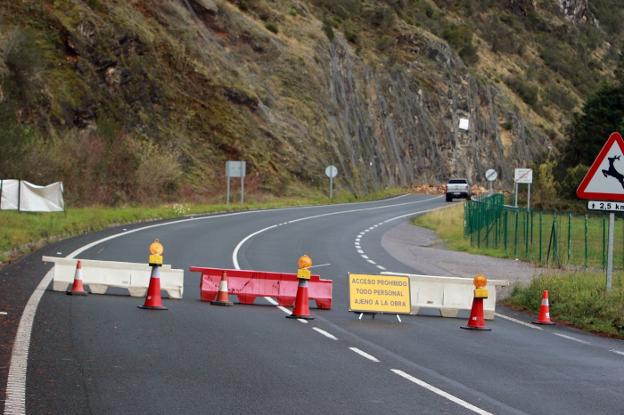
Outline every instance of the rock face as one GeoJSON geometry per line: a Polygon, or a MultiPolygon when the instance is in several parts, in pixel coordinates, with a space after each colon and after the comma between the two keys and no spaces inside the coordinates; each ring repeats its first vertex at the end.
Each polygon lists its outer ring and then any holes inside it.
{"type": "Polygon", "coordinates": [[[562,10],[564,15],[567,19],[576,23],[584,23],[595,24],[596,20],[589,9],[588,0],[559,0],[559,4],[562,10]]]}
{"type": "MultiPolygon", "coordinates": [[[[388,186],[421,183],[444,183],[451,176],[467,177],[474,183],[484,182],[483,173],[494,167],[501,181],[511,182],[514,167],[529,167],[559,134],[547,123],[554,107],[531,110],[504,82],[509,76],[523,77],[521,64],[496,67],[488,73],[479,66],[465,66],[458,50],[417,23],[399,19],[384,1],[374,2],[375,13],[362,9],[360,18],[373,18],[369,34],[359,37],[344,24],[332,29],[320,4],[334,8],[333,1],[170,0],[140,0],[128,2],[62,2],[51,5],[11,3],[16,17],[6,22],[12,36],[0,36],[0,48],[6,62],[0,62],[0,123],[0,127],[12,134],[9,149],[34,142],[19,151],[12,166],[0,160],[0,170],[38,182],[65,180],[68,200],[109,203],[111,193],[119,203],[156,194],[158,188],[171,198],[215,196],[224,188],[224,161],[247,160],[247,189],[283,194],[308,188],[324,189],[324,168],[331,163],[338,167],[337,186],[359,194],[388,186]],[[39,174],[34,178],[20,173],[22,169],[39,174]],[[380,27],[388,21],[395,21],[389,29],[380,27]]],[[[534,0],[505,0],[503,8],[516,16],[505,16],[505,29],[540,11],[534,0]]],[[[559,1],[566,16],[580,22],[592,19],[586,1],[559,1]]],[[[480,36],[478,48],[490,59],[503,59],[480,36]]],[[[422,19],[437,19],[442,11],[423,6],[422,19]]],[[[449,24],[449,38],[466,39],[462,28],[449,24]]],[[[526,49],[527,66],[535,65],[534,46],[526,49]]],[[[358,8],[360,1],[341,1],[343,7],[358,8]]],[[[340,16],[347,20],[350,12],[332,8],[340,16]]],[[[461,2],[437,2],[459,7],[461,2]]],[[[418,2],[397,2],[416,7],[418,2]]],[[[492,19],[502,25],[497,14],[492,19]]]]}

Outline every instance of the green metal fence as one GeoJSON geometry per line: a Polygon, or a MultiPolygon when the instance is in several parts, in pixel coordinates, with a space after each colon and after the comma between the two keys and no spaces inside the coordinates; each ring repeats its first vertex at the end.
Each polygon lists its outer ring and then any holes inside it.
{"type": "MultiPolygon", "coordinates": [[[[465,208],[465,225],[464,230],[466,237],[470,238],[471,244],[480,248],[496,250],[510,257],[528,260],[543,266],[571,266],[589,268],[606,268],[607,257],[608,213],[580,214],[536,211],[524,208],[516,208],[504,205],[503,195],[495,194],[466,202],[465,208]]],[[[614,239],[614,269],[624,269],[624,221],[620,215],[616,215],[614,239]]]]}

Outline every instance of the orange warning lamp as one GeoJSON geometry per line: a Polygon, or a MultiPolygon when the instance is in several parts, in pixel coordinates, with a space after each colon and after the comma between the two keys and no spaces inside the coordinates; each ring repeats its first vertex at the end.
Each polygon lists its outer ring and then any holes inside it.
{"type": "Polygon", "coordinates": [[[154,265],[163,265],[163,260],[162,253],[164,252],[164,248],[162,244],[161,244],[157,238],[150,244],[149,249],[150,254],[149,259],[149,264],[153,266],[154,265]]]}
{"type": "Polygon", "coordinates": [[[478,274],[473,278],[473,282],[475,286],[474,295],[475,298],[488,298],[489,293],[488,292],[487,288],[485,288],[487,284],[487,278],[482,274],[478,274]]]}
{"type": "Polygon", "coordinates": [[[298,261],[298,268],[308,268],[312,266],[312,261],[310,257],[306,254],[305,254],[299,258],[298,261]]]}
{"type": "Polygon", "coordinates": [[[312,265],[312,261],[310,257],[306,254],[305,254],[298,259],[298,267],[297,278],[309,280],[311,277],[311,273],[309,269],[312,265]]]}

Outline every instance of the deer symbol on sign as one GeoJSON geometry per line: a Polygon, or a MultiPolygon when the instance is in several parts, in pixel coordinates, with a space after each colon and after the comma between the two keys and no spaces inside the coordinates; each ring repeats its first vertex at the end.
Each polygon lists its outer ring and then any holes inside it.
{"type": "Polygon", "coordinates": [[[614,165],[614,161],[616,160],[620,160],[621,156],[622,155],[618,155],[618,156],[611,157],[607,157],[609,164],[609,166],[608,170],[603,169],[602,174],[606,177],[610,176],[616,179],[622,186],[624,189],[624,175],[615,169],[614,165]]]}

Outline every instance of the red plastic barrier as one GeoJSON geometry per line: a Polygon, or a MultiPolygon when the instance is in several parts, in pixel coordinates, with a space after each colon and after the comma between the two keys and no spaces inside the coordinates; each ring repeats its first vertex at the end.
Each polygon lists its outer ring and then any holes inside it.
{"type": "MultiPolygon", "coordinates": [[[[288,307],[293,306],[298,286],[298,279],[294,273],[281,273],[260,271],[240,270],[190,266],[189,271],[202,273],[200,284],[200,297],[202,301],[213,301],[218,291],[223,272],[227,272],[228,282],[228,294],[236,295],[240,304],[253,304],[257,296],[275,297],[280,305],[288,307]]],[[[309,281],[309,298],[315,300],[318,309],[331,309],[333,280],[320,279],[320,275],[312,275],[309,281]]]]}

